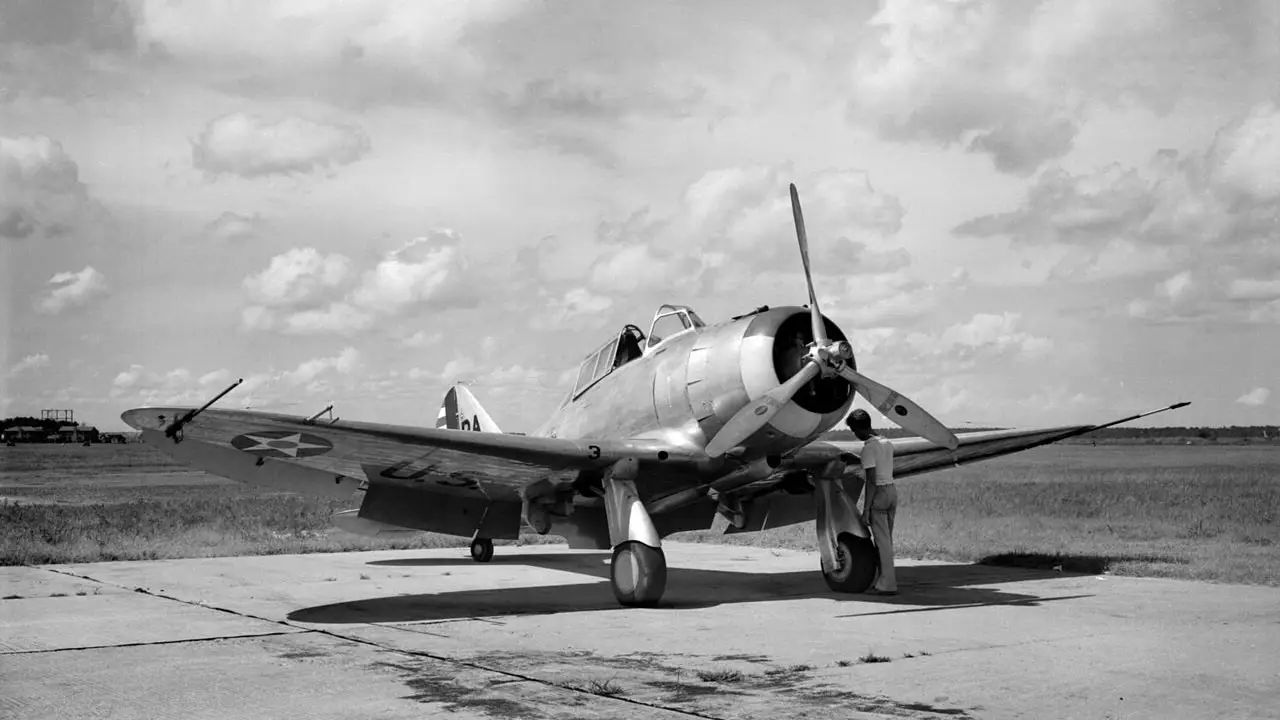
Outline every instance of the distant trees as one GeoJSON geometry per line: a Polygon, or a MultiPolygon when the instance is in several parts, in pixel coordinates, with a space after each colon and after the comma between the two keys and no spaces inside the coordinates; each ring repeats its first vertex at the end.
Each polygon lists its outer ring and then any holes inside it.
{"type": "MultiPolygon", "coordinates": [[[[1091,432],[1081,437],[1086,439],[1107,440],[1153,440],[1188,438],[1198,438],[1209,442],[1247,439],[1264,439],[1275,441],[1280,433],[1280,429],[1275,426],[1188,427],[1128,427],[1118,426],[1091,432]]],[[[915,435],[895,426],[878,427],[877,431],[887,438],[910,437],[915,435]]],[[[824,437],[833,440],[853,440],[853,434],[846,430],[829,431],[824,437]]],[[[952,428],[959,433],[989,430],[997,430],[1005,428],[967,428],[952,428]]]]}
{"type": "Polygon", "coordinates": [[[41,419],[25,416],[7,418],[0,421],[0,431],[13,427],[38,427],[47,433],[56,433],[64,423],[56,420],[45,419],[41,419]]]}

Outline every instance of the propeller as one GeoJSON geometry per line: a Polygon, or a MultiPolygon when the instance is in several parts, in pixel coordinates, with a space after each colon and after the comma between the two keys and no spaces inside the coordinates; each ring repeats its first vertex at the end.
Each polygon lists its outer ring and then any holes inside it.
{"type": "Polygon", "coordinates": [[[706,446],[705,450],[710,457],[718,457],[740,444],[763,427],[809,382],[820,376],[826,378],[839,376],[852,384],[855,390],[896,424],[937,444],[952,449],[958,448],[958,438],[935,418],[910,399],[858,372],[847,364],[853,355],[851,346],[845,341],[831,342],[828,337],[812,280],[807,237],[798,193],[795,184],[790,184],[790,194],[795,224],[808,292],[813,342],[805,359],[805,365],[792,377],[736,413],[706,446]]]}
{"type": "Polygon", "coordinates": [[[822,370],[815,363],[809,362],[786,382],[776,387],[757,400],[736,413],[706,446],[705,451],[712,457],[719,457],[731,448],[736,446],[763,427],[801,388],[820,374],[822,370]]]}
{"type": "Polygon", "coordinates": [[[812,280],[807,237],[798,193],[795,184],[790,184],[790,194],[794,219],[809,297],[809,301],[811,320],[811,327],[814,340],[818,347],[826,347],[829,343],[812,280]]]}
{"type": "Polygon", "coordinates": [[[838,371],[839,375],[854,385],[855,390],[867,400],[884,415],[905,429],[915,432],[922,437],[953,450],[959,445],[958,438],[935,418],[910,399],[848,367],[843,365],[838,371]]]}

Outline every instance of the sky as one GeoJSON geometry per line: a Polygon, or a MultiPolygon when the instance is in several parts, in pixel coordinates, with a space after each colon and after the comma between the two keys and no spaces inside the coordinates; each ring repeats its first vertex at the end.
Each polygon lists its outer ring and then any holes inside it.
{"type": "Polygon", "coordinates": [[[762,305],[802,305],[807,299],[786,187],[794,181],[803,201],[819,304],[853,341],[860,371],[910,396],[952,428],[1098,422],[1188,399],[1194,404],[1149,425],[1280,424],[1280,26],[1280,5],[1267,0],[983,1],[605,3],[243,0],[0,0],[0,417],[71,407],[79,421],[121,429],[120,411],[142,405],[203,403],[239,377],[245,381],[218,406],[310,414],[331,403],[342,418],[430,426],[448,385],[466,381],[504,430],[532,431],[557,407],[581,359],[629,322],[647,329],[660,302],[688,304],[711,323],[762,305]]]}

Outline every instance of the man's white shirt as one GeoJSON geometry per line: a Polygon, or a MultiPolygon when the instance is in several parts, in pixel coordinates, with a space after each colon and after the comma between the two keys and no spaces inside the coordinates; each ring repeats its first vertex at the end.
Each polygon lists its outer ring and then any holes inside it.
{"type": "Polygon", "coordinates": [[[888,485],[893,484],[893,445],[880,437],[873,435],[864,442],[861,458],[861,464],[864,469],[871,468],[876,468],[876,485],[888,485]]]}

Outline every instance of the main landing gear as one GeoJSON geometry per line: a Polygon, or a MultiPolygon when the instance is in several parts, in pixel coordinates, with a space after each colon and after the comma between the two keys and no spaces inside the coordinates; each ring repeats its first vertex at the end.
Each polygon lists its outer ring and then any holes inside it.
{"type": "Polygon", "coordinates": [[[490,561],[494,554],[494,548],[492,539],[476,537],[472,542],[470,548],[471,557],[475,562],[485,563],[490,561]]]}
{"type": "Polygon", "coordinates": [[[844,462],[834,459],[815,479],[817,508],[816,525],[823,577],[831,591],[847,593],[863,593],[872,586],[879,568],[879,555],[857,511],[855,500],[843,486],[841,478],[844,471],[844,462]]]}
{"type": "Polygon", "coordinates": [[[605,507],[613,552],[610,575],[612,588],[616,598],[624,606],[647,607],[656,606],[664,593],[667,574],[667,567],[659,536],[636,490],[635,481],[639,468],[638,460],[630,458],[618,462],[606,471],[603,481],[605,493],[605,507]]]}
{"type": "Polygon", "coordinates": [[[861,593],[866,591],[874,582],[879,565],[877,549],[870,539],[856,536],[849,533],[840,533],[836,539],[835,564],[830,570],[823,566],[823,576],[829,588],[835,592],[852,593],[861,593]]]}

